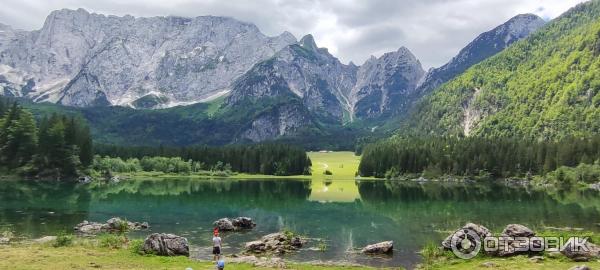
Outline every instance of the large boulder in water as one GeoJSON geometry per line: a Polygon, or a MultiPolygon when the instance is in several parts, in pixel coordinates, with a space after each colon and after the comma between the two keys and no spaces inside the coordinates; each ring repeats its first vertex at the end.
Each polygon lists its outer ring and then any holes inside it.
{"type": "Polygon", "coordinates": [[[218,220],[213,223],[215,227],[216,227],[221,231],[232,231],[248,229],[253,229],[256,225],[251,218],[245,217],[238,217],[236,218],[222,218],[218,220]]]}
{"type": "Polygon", "coordinates": [[[384,241],[386,242],[382,242],[374,244],[368,245],[362,249],[362,253],[369,254],[388,254],[393,252],[393,241],[384,241]]]}
{"type": "Polygon", "coordinates": [[[237,217],[239,218],[234,218],[232,221],[233,226],[240,229],[253,229],[256,225],[251,218],[247,217],[237,217]]]}
{"type": "Polygon", "coordinates": [[[307,241],[298,236],[288,233],[273,233],[264,236],[259,240],[255,241],[247,242],[245,246],[246,252],[253,253],[273,253],[282,254],[288,251],[296,250],[302,247],[307,241]]]}
{"type": "Polygon", "coordinates": [[[189,246],[188,241],[186,238],[172,234],[154,233],[146,238],[142,249],[145,253],[158,255],[163,256],[189,256],[189,246]]]}
{"type": "Polygon", "coordinates": [[[466,238],[468,232],[473,232],[478,235],[481,241],[486,237],[492,236],[490,230],[482,225],[477,224],[473,223],[466,223],[463,227],[447,237],[442,243],[443,247],[448,250],[452,249],[452,241],[453,237],[457,237],[457,243],[461,241],[466,238]]]}
{"type": "Polygon", "coordinates": [[[127,230],[138,230],[149,229],[149,226],[147,222],[130,222],[123,219],[116,217],[114,217],[106,221],[106,223],[90,222],[86,220],[76,225],[74,228],[75,231],[83,234],[87,234],[91,235],[96,234],[108,232],[117,232],[127,230]]]}

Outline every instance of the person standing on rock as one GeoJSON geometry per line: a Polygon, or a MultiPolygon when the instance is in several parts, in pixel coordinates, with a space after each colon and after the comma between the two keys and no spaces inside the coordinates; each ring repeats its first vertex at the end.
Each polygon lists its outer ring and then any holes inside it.
{"type": "Polygon", "coordinates": [[[213,260],[216,261],[220,259],[221,255],[222,240],[219,236],[219,233],[217,229],[215,229],[213,239],[212,238],[213,244],[213,252],[212,250],[213,256],[213,260]]]}

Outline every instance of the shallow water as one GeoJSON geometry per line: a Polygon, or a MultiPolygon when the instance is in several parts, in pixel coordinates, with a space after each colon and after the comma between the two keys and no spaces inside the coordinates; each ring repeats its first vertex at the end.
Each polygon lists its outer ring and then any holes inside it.
{"type": "MultiPolygon", "coordinates": [[[[54,234],[62,230],[71,231],[73,226],[84,220],[104,221],[113,216],[125,217],[132,221],[149,221],[152,232],[169,232],[188,237],[192,246],[192,256],[204,259],[210,258],[212,222],[221,217],[249,216],[258,224],[254,230],[241,233],[224,233],[224,254],[238,253],[244,242],[254,240],[267,233],[288,229],[319,240],[309,242],[309,247],[286,257],[298,261],[347,261],[375,266],[401,266],[410,267],[419,262],[418,250],[429,241],[440,241],[452,230],[469,221],[483,224],[497,232],[508,223],[520,223],[540,230],[546,226],[563,227],[579,227],[594,231],[600,229],[596,224],[600,222],[600,198],[596,192],[547,193],[520,188],[513,188],[501,185],[395,182],[385,181],[325,180],[191,180],[160,180],[132,181],[94,186],[64,183],[0,181],[0,231],[11,230],[18,236],[35,237],[54,234]],[[359,254],[355,251],[364,245],[386,240],[395,240],[394,256],[372,257],[359,254]],[[321,240],[328,246],[325,251],[316,250],[321,240]]],[[[134,232],[133,236],[143,237],[150,232],[134,232]]]]}

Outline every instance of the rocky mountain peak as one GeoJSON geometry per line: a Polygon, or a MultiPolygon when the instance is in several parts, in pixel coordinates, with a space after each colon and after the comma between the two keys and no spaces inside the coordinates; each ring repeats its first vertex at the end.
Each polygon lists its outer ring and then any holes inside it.
{"type": "Polygon", "coordinates": [[[317,51],[319,49],[317,46],[313,36],[310,34],[308,34],[301,38],[300,42],[299,40],[299,45],[306,49],[313,51],[317,51]]]}
{"type": "Polygon", "coordinates": [[[11,95],[28,97],[36,101],[46,101],[75,106],[113,105],[132,106],[143,104],[152,108],[167,107],[207,101],[228,93],[231,83],[247,71],[255,64],[269,58],[286,46],[296,43],[295,37],[287,32],[275,37],[269,37],[261,33],[254,24],[238,21],[230,17],[204,16],[191,18],[174,16],[160,17],[107,16],[88,12],[83,9],[64,9],[51,12],[40,30],[24,32],[15,37],[3,38],[0,34],[0,75],[10,75],[11,80],[4,89],[10,89],[11,95]]]}
{"type": "Polygon", "coordinates": [[[546,24],[546,22],[538,16],[533,14],[520,14],[512,18],[491,30],[483,33],[478,36],[458,53],[458,55],[453,58],[446,64],[441,67],[430,70],[420,85],[417,92],[420,95],[425,94],[458,75],[462,73],[472,66],[494,55],[503,50],[517,41],[525,38],[546,24]]]}

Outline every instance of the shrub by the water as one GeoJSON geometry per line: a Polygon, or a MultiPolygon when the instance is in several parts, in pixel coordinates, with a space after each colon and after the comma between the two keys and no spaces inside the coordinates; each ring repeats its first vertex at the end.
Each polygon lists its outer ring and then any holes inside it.
{"type": "Polygon", "coordinates": [[[121,248],[128,243],[128,238],[124,235],[106,234],[105,234],[98,236],[98,238],[100,247],[108,248],[113,249],[119,249],[121,248]]]}
{"type": "Polygon", "coordinates": [[[58,234],[53,244],[53,247],[60,247],[71,246],[73,243],[73,235],[65,233],[66,232],[62,232],[58,234]]]}

